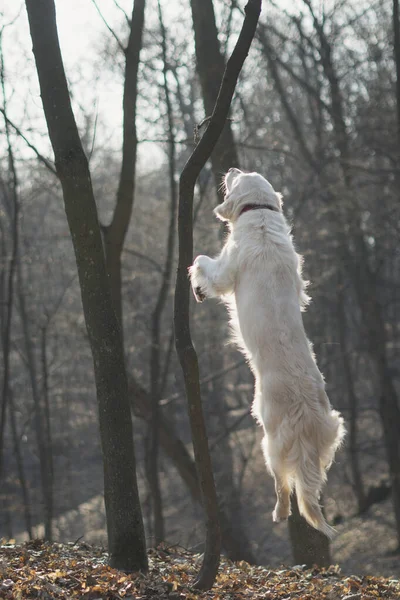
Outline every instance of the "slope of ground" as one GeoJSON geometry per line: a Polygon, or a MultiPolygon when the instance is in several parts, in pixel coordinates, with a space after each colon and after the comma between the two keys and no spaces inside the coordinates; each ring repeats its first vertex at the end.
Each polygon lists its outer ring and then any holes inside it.
{"type": "Polygon", "coordinates": [[[35,597],[44,600],[80,599],[95,600],[156,600],[200,599],[229,600],[265,599],[270,600],[394,600],[400,599],[400,580],[369,576],[342,576],[339,568],[305,570],[301,566],[274,570],[263,567],[251,566],[243,562],[235,564],[223,558],[214,588],[208,592],[197,592],[191,588],[191,583],[200,566],[201,556],[190,553],[178,547],[163,547],[149,553],[149,571],[148,575],[136,574],[128,575],[106,566],[107,557],[103,550],[84,544],[63,544],[34,541],[21,545],[4,545],[0,547],[0,598],[7,600],[28,600],[35,597]]]}

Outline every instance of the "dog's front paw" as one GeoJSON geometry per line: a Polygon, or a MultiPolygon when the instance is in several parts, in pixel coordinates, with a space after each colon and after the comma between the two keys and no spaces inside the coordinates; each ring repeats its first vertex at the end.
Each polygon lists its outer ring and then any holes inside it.
{"type": "Polygon", "coordinates": [[[202,290],[200,286],[195,287],[197,288],[193,288],[193,291],[196,301],[199,303],[203,302],[206,298],[206,296],[204,292],[202,290]]]}
{"type": "Polygon", "coordinates": [[[196,301],[200,303],[204,301],[207,297],[205,292],[206,282],[203,273],[201,265],[202,259],[207,258],[202,256],[198,256],[191,267],[189,267],[189,274],[191,282],[193,293],[195,297],[196,301]]]}

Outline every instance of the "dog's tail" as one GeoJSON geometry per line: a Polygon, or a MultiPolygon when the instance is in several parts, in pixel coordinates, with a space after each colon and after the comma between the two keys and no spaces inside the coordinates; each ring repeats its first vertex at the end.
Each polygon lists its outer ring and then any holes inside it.
{"type": "Polygon", "coordinates": [[[296,492],[300,514],[303,516],[310,525],[324,534],[330,539],[334,537],[336,530],[326,522],[317,498],[314,496],[308,496],[302,487],[296,483],[296,492]]]}
{"type": "Polygon", "coordinates": [[[343,419],[337,411],[330,410],[318,427],[318,432],[311,435],[299,435],[288,458],[292,470],[300,514],[304,517],[310,525],[325,534],[328,538],[332,539],[336,530],[326,522],[319,503],[320,494],[327,477],[326,472],[329,468],[333,460],[335,452],[342,442],[345,434],[343,419]]]}
{"type": "Polygon", "coordinates": [[[297,468],[295,472],[295,487],[299,510],[300,514],[304,517],[309,524],[323,533],[330,539],[334,538],[335,529],[328,524],[323,515],[319,500],[321,488],[326,479],[326,474],[317,451],[307,440],[301,443],[300,457],[297,463],[297,468]]]}

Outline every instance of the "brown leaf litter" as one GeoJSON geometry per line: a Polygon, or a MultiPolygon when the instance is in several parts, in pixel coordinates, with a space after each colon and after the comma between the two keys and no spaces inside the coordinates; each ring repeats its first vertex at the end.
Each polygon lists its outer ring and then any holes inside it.
{"type": "Polygon", "coordinates": [[[127,575],[108,566],[106,551],[85,543],[67,544],[33,541],[22,545],[6,544],[0,546],[0,598],[7,600],[27,600],[35,598],[39,600],[184,600],[259,600],[400,600],[400,580],[369,576],[342,576],[337,566],[326,569],[305,569],[299,566],[274,570],[241,562],[234,563],[222,557],[218,576],[213,589],[208,592],[198,592],[190,587],[200,567],[202,557],[179,547],[161,546],[155,550],[149,550],[149,572],[145,575],[138,573],[127,575]]]}

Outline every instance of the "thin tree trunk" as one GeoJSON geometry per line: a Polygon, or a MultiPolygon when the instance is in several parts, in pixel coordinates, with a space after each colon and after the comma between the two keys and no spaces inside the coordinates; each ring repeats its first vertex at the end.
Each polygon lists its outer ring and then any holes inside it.
{"type": "Polygon", "coordinates": [[[46,458],[47,482],[46,512],[47,516],[45,527],[49,528],[49,535],[46,539],[52,539],[52,524],[54,504],[54,477],[53,454],[50,412],[48,380],[47,347],[47,325],[41,329],[41,354],[42,376],[43,417],[44,425],[44,437],[43,442],[46,458]]]}
{"type": "Polygon", "coordinates": [[[82,147],[71,106],[58,38],[54,0],[26,0],[26,4],[44,111],[55,156],[56,169],[62,185],[65,208],[73,242],[77,265],[85,320],[93,357],[98,404],[104,467],[105,500],[110,562],[111,566],[126,571],[147,570],[148,565],[145,547],[144,531],[137,486],[132,426],[120,323],[116,315],[107,274],[99,223],[87,160],[82,147]]]}
{"type": "Polygon", "coordinates": [[[30,540],[33,539],[32,524],[30,499],[28,486],[26,481],[23,457],[23,453],[21,452],[20,439],[18,434],[15,414],[15,410],[12,392],[10,391],[9,405],[10,409],[10,421],[14,447],[14,451],[17,467],[18,475],[22,496],[26,530],[30,540]]]}
{"type": "Polygon", "coordinates": [[[193,199],[195,182],[212,151],[224,127],[239,74],[252,42],[261,9],[261,0],[249,0],[245,8],[246,17],[237,43],[231,57],[228,61],[215,107],[207,129],[185,166],[180,177],[178,229],[179,241],[179,252],[178,269],[175,296],[174,319],[176,346],[184,377],[187,396],[195,459],[203,498],[203,504],[206,514],[206,544],[203,563],[195,585],[198,589],[208,589],[212,586],[218,569],[220,549],[220,531],[218,517],[218,507],[201,401],[197,355],[192,343],[189,322],[189,285],[187,271],[193,260],[193,199]]]}
{"type": "Polygon", "coordinates": [[[19,238],[19,228],[18,224],[19,212],[18,180],[13,150],[10,137],[9,124],[7,117],[7,101],[5,89],[5,80],[3,51],[2,40],[2,33],[0,30],[0,80],[2,91],[7,150],[10,174],[9,186],[11,194],[10,218],[12,239],[10,257],[8,266],[7,283],[7,289],[5,313],[5,324],[1,323],[1,338],[3,357],[3,377],[0,403],[0,482],[2,478],[4,455],[4,441],[7,405],[9,401],[10,385],[10,366],[11,332],[14,298],[14,283],[16,270],[19,238]]]}
{"type": "MultiPolygon", "coordinates": [[[[195,45],[197,69],[201,86],[204,109],[207,117],[212,115],[225,69],[225,59],[220,47],[213,4],[213,0],[191,0],[192,19],[195,37],[195,45]]],[[[246,560],[254,560],[247,535],[243,523],[240,495],[235,485],[233,456],[228,436],[222,442],[223,446],[219,453],[213,456],[213,460],[217,477],[217,491],[220,502],[224,503],[227,511],[231,518],[231,536],[237,539],[237,547],[234,553],[235,559],[246,556],[246,560]]],[[[232,167],[239,167],[239,159],[230,121],[227,120],[216,145],[211,154],[211,165],[219,201],[223,201],[223,190],[221,186],[222,175],[232,167]]],[[[219,428],[223,428],[227,409],[223,378],[215,382],[213,397],[217,407],[219,428]]],[[[210,320],[218,324],[215,333],[220,341],[221,332],[220,307],[213,305],[210,309],[210,320]]],[[[225,355],[221,352],[213,352],[212,362],[216,370],[222,370],[224,366],[225,355]]],[[[220,235],[224,236],[225,226],[220,227],[220,235]]]]}
{"type": "Polygon", "coordinates": [[[160,325],[171,284],[175,243],[177,204],[177,186],[175,181],[176,165],[176,155],[173,112],[168,81],[167,36],[164,24],[160,2],[158,2],[158,14],[162,40],[161,44],[163,65],[163,86],[166,102],[169,140],[168,145],[169,182],[170,200],[170,214],[167,241],[166,255],[161,284],[151,321],[151,349],[150,370],[152,414],[150,433],[148,477],[153,501],[154,525],[154,532],[156,544],[165,539],[164,521],[162,511],[162,503],[158,469],[159,441],[159,405],[162,381],[160,325]]]}
{"type": "Polygon", "coordinates": [[[357,437],[358,429],[357,425],[358,411],[358,398],[355,390],[349,353],[347,345],[346,324],[346,316],[344,302],[344,292],[341,277],[338,283],[338,296],[337,300],[338,306],[338,326],[339,340],[342,358],[343,372],[345,377],[349,403],[349,434],[348,449],[350,457],[350,462],[353,479],[353,486],[357,500],[359,514],[363,513],[367,509],[366,496],[362,476],[358,455],[357,444],[357,437]]]}
{"type": "Polygon", "coordinates": [[[396,98],[397,120],[397,131],[398,153],[398,161],[400,161],[400,32],[399,9],[399,0],[393,0],[393,23],[394,45],[394,58],[396,70],[396,98]]]}
{"type": "Polygon", "coordinates": [[[35,352],[29,325],[29,318],[27,312],[23,287],[21,268],[20,262],[18,262],[17,280],[18,292],[19,310],[25,347],[26,360],[30,381],[32,393],[34,412],[34,421],[36,440],[39,457],[44,516],[45,531],[44,536],[46,540],[52,541],[52,527],[53,495],[52,478],[49,457],[47,453],[45,426],[38,380],[35,352]]]}
{"type": "Polygon", "coordinates": [[[123,336],[122,309],[122,292],[121,257],[126,235],[130,222],[133,207],[136,172],[137,144],[136,112],[138,88],[138,73],[144,23],[145,7],[146,0],[134,0],[131,21],[131,28],[127,47],[125,51],[125,71],[123,97],[123,133],[122,162],[116,200],[116,204],[111,223],[103,229],[105,247],[106,265],[110,280],[112,297],[123,336]]]}

